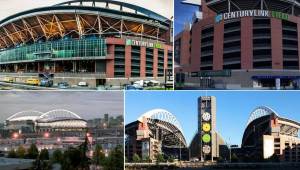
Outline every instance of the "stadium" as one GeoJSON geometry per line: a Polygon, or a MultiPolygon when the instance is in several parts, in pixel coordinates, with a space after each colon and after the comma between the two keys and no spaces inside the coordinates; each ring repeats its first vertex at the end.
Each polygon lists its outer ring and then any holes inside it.
{"type": "Polygon", "coordinates": [[[299,27],[300,1],[295,0],[204,0],[198,0],[199,10],[195,13],[191,25],[187,24],[183,30],[175,36],[174,44],[175,54],[175,60],[178,65],[175,70],[178,88],[183,87],[183,88],[214,89],[298,89],[300,76],[299,43],[299,27]]]}
{"type": "Polygon", "coordinates": [[[264,159],[268,159],[271,157],[276,158],[281,161],[292,162],[296,162],[300,161],[300,156],[296,156],[300,154],[299,147],[300,149],[300,139],[298,135],[300,126],[300,123],[293,120],[282,117],[276,112],[272,109],[268,107],[264,106],[260,106],[252,111],[249,118],[243,135],[241,149],[239,152],[244,156],[246,155],[254,160],[264,159]]]}
{"type": "Polygon", "coordinates": [[[5,129],[17,132],[26,133],[34,133],[55,132],[65,132],[70,131],[72,132],[77,131],[85,133],[87,128],[87,122],[75,113],[67,110],[60,109],[56,109],[45,113],[37,111],[24,111],[16,113],[5,120],[5,129]]]}
{"type": "Polygon", "coordinates": [[[104,85],[109,86],[118,86],[138,80],[154,80],[163,81],[166,75],[172,74],[173,53],[172,40],[172,21],[148,9],[127,3],[117,1],[103,0],[74,0],[51,6],[33,9],[15,14],[0,21],[0,71],[1,75],[0,79],[9,76],[13,77],[15,82],[24,82],[29,78],[38,78],[39,74],[44,73],[50,73],[54,75],[54,84],[61,82],[67,82],[71,85],[76,85],[80,82],[85,82],[91,87],[95,87],[104,85]]]}
{"type": "Polygon", "coordinates": [[[152,161],[156,161],[156,155],[162,153],[166,156],[171,156],[179,160],[189,160],[189,153],[187,148],[187,144],[180,124],[174,115],[166,110],[162,109],[153,109],[143,114],[135,121],[130,123],[125,126],[125,132],[126,136],[125,141],[125,156],[129,162],[133,161],[133,155],[136,154],[143,160],[148,158],[152,161]]]}

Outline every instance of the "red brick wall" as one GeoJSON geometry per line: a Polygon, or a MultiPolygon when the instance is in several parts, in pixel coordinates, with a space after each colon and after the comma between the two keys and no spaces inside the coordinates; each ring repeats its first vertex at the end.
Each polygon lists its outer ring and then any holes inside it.
{"type": "Polygon", "coordinates": [[[153,77],[157,77],[158,69],[158,50],[159,49],[155,48],[153,50],[153,77]]]}
{"type": "Polygon", "coordinates": [[[253,67],[253,28],[253,19],[250,17],[245,17],[241,19],[241,68],[244,69],[252,69],[253,67]]]}
{"type": "Polygon", "coordinates": [[[114,76],[114,57],[115,45],[108,45],[107,50],[108,54],[111,59],[107,60],[106,61],[106,76],[109,78],[113,78],[114,76]]]}
{"type": "Polygon", "coordinates": [[[127,78],[131,77],[131,46],[125,46],[125,77],[127,78]]]}
{"type": "Polygon", "coordinates": [[[146,77],[146,72],[145,74],[146,70],[146,47],[141,47],[140,52],[140,77],[146,77]]]}
{"type": "Polygon", "coordinates": [[[272,69],[283,69],[283,60],[282,43],[282,25],[281,20],[275,19],[276,18],[271,18],[271,33],[272,39],[271,39],[272,57],[272,69]]]}
{"type": "Polygon", "coordinates": [[[213,46],[214,44],[213,51],[213,56],[214,54],[213,63],[213,70],[223,70],[223,49],[224,31],[224,22],[222,21],[214,26],[214,39],[213,46]]]}

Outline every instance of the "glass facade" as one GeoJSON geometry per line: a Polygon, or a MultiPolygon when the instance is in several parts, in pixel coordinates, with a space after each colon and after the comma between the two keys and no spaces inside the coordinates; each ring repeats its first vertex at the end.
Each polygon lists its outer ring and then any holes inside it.
{"type": "Polygon", "coordinates": [[[41,60],[65,58],[80,57],[84,58],[85,57],[97,57],[106,56],[107,51],[105,39],[97,38],[91,39],[78,39],[76,40],[72,39],[66,40],[52,41],[37,43],[30,45],[23,46],[12,49],[7,50],[0,52],[0,63],[5,63],[21,61],[30,61],[41,60]]]}

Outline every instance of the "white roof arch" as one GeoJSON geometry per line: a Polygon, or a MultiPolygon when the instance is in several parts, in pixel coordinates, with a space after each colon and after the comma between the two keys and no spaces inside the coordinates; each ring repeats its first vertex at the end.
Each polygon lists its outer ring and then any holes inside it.
{"type": "Polygon", "coordinates": [[[247,127],[253,120],[254,122],[254,120],[267,115],[276,114],[274,115],[278,116],[280,115],[271,108],[266,106],[260,106],[256,108],[250,113],[250,114],[249,118],[247,122],[247,127]]]}
{"type": "Polygon", "coordinates": [[[142,115],[138,118],[138,121],[142,122],[143,121],[143,117],[153,119],[155,119],[167,122],[172,124],[178,128],[181,132],[183,135],[183,131],[181,125],[177,119],[173,114],[166,110],[157,108],[159,109],[154,109],[147,112],[142,115]]]}
{"type": "Polygon", "coordinates": [[[31,110],[24,110],[26,111],[21,111],[14,114],[5,120],[12,121],[16,121],[31,120],[35,120],[39,118],[43,113],[39,111],[31,110]]]}
{"type": "Polygon", "coordinates": [[[63,109],[55,109],[50,111],[49,111],[43,114],[39,117],[39,119],[46,120],[54,120],[58,118],[68,118],[83,119],[75,113],[71,111],[63,109]]]}

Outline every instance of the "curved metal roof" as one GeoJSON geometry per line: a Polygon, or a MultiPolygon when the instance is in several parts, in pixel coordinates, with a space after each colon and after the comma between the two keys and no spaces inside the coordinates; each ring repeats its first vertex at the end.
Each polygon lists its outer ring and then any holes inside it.
{"type": "Polygon", "coordinates": [[[56,110],[52,110],[45,113],[37,111],[25,111],[19,112],[13,115],[6,119],[8,121],[19,121],[30,120],[40,122],[51,122],[67,120],[83,120],[80,116],[75,113],[68,110],[62,109],[54,109],[56,110]]]}
{"type": "Polygon", "coordinates": [[[142,122],[143,121],[143,117],[153,119],[155,119],[168,122],[169,123],[170,123],[179,129],[182,134],[183,134],[183,131],[181,126],[179,122],[175,116],[171,113],[166,110],[162,109],[154,109],[145,113],[138,118],[138,121],[142,122]]]}
{"type": "MultiPolygon", "coordinates": [[[[0,21],[0,48],[5,49],[19,46],[24,44],[28,44],[40,41],[55,40],[65,38],[63,37],[80,38],[86,36],[106,37],[121,36],[143,37],[162,41],[166,41],[166,33],[170,28],[170,20],[151,11],[137,6],[125,3],[114,1],[101,0],[94,2],[100,4],[104,3],[109,5],[101,6],[76,5],[73,3],[81,1],[76,0],[64,3],[53,6],[37,8],[21,12],[8,17],[0,21]]],[[[93,2],[95,1],[87,0],[93,2]]]]}
{"type": "Polygon", "coordinates": [[[20,121],[31,120],[35,120],[39,118],[43,113],[38,111],[32,110],[28,110],[24,111],[18,112],[14,114],[5,120],[10,121],[20,121]]]}
{"type": "Polygon", "coordinates": [[[70,1],[69,1],[57,4],[54,6],[66,6],[64,5],[73,6],[84,6],[103,7],[111,9],[118,9],[121,11],[132,12],[132,13],[144,15],[150,18],[154,18],[163,22],[169,19],[152,11],[148,9],[135,5],[123,2],[110,0],[72,0],[70,1]]]}
{"type": "Polygon", "coordinates": [[[137,121],[142,122],[143,122],[143,118],[146,118],[148,120],[149,126],[155,126],[154,129],[157,127],[164,129],[166,133],[167,134],[171,133],[173,135],[167,135],[165,141],[166,146],[170,147],[174,147],[177,144],[175,140],[179,139],[180,140],[182,144],[181,146],[187,146],[183,131],[181,126],[179,122],[175,116],[173,114],[166,110],[162,109],[154,109],[145,113],[138,118],[137,121]]]}
{"type": "Polygon", "coordinates": [[[247,126],[253,121],[256,119],[257,119],[264,116],[274,114],[278,116],[279,116],[274,110],[269,107],[265,106],[260,106],[256,108],[250,113],[250,114],[249,118],[247,122],[247,126]]]}

